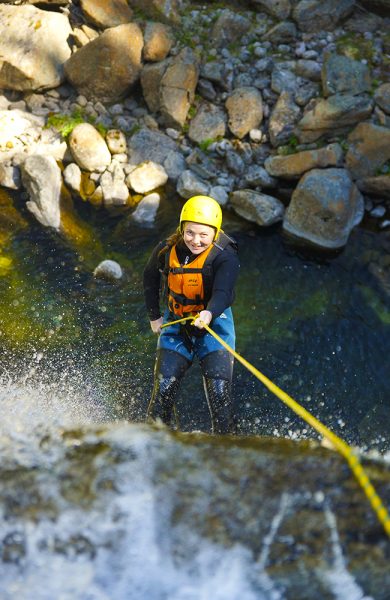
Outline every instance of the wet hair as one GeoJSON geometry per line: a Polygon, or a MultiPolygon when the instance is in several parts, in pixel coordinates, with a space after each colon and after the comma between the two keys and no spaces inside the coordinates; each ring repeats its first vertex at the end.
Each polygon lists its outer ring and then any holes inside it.
{"type": "Polygon", "coordinates": [[[162,256],[164,254],[175,245],[179,243],[181,241],[183,241],[183,236],[181,231],[180,224],[177,229],[170,235],[169,236],[166,241],[166,245],[161,249],[158,256],[162,256]]]}

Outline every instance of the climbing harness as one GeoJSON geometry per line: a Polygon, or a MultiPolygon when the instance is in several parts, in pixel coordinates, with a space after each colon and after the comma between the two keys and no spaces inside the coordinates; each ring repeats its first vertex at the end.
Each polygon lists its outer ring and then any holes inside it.
{"type": "MultiPolygon", "coordinates": [[[[349,445],[330,430],[308,411],[275,384],[232,348],[205,323],[203,321],[203,327],[227,350],[258,379],[275,395],[281,400],[332,444],[339,453],[346,459],[352,472],[363,490],[386,533],[390,538],[390,516],[382,501],[371,483],[358,458],[349,445]]],[[[178,321],[174,321],[175,324],[192,318],[192,324],[200,315],[196,315],[191,317],[186,317],[178,321]]],[[[173,324],[170,322],[161,326],[165,327],[173,324]]]]}

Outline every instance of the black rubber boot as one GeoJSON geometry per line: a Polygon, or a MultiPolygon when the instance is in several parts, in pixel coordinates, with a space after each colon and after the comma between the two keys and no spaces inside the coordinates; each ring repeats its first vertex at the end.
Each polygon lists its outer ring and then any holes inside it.
{"type": "Polygon", "coordinates": [[[210,412],[213,433],[225,434],[234,432],[234,426],[232,416],[232,379],[234,358],[226,350],[219,350],[211,353],[205,356],[201,362],[205,392],[210,412]]]}
{"type": "Polygon", "coordinates": [[[151,399],[147,411],[147,419],[153,421],[160,420],[165,424],[171,426],[172,417],[174,410],[174,404],[181,380],[190,365],[189,361],[184,357],[178,353],[170,350],[160,349],[157,353],[154,374],[154,385],[151,399]]]}
{"type": "Polygon", "coordinates": [[[232,416],[231,382],[221,379],[213,379],[203,377],[204,386],[210,412],[212,427],[212,432],[218,434],[223,434],[232,433],[233,429],[232,416]]]}

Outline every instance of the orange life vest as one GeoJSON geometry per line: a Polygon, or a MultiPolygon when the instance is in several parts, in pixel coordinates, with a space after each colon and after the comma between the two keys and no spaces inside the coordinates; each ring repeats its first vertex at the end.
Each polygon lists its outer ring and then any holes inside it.
{"type": "Polygon", "coordinates": [[[170,249],[167,278],[168,298],[168,306],[170,311],[175,315],[181,317],[204,310],[206,305],[205,294],[205,285],[204,278],[206,261],[214,246],[212,243],[208,248],[194,258],[190,263],[183,265],[179,262],[175,245],[170,249]]]}

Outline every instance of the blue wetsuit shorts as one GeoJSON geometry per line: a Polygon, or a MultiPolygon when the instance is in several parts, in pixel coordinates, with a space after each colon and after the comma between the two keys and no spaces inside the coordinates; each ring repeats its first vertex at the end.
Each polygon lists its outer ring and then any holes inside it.
{"type": "MultiPolygon", "coordinates": [[[[166,349],[177,352],[192,362],[195,356],[200,360],[212,352],[226,349],[211,335],[207,332],[203,335],[196,335],[192,336],[184,334],[182,324],[178,324],[163,328],[158,340],[157,349],[166,349]]],[[[229,307],[218,317],[212,320],[210,327],[231,347],[235,350],[235,333],[233,317],[231,308],[229,307]]],[[[164,324],[172,319],[172,315],[167,310],[164,316],[164,324]]]]}

